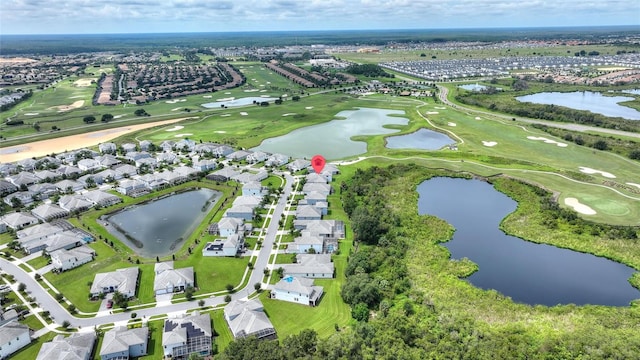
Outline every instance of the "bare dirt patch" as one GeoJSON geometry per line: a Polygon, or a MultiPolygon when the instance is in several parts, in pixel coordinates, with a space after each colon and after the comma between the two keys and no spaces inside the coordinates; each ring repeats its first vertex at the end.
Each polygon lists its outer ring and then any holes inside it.
{"type": "Polygon", "coordinates": [[[109,141],[125,134],[144,129],[157,126],[170,124],[184,120],[189,118],[175,119],[157,122],[125,126],[117,128],[62,137],[53,139],[38,141],[1,149],[1,162],[13,162],[29,158],[46,156],[52,153],[59,153],[72,150],[94,146],[104,142],[109,141]]]}
{"type": "Polygon", "coordinates": [[[75,81],[74,84],[75,86],[80,87],[88,87],[92,85],[92,81],[96,81],[98,79],[90,78],[83,78],[85,79],[80,79],[75,81]]]}
{"type": "Polygon", "coordinates": [[[54,106],[47,109],[49,110],[53,110],[57,109],[59,113],[60,112],[64,112],[72,110],[79,108],[83,106],[85,102],[84,100],[79,100],[74,102],[70,105],[64,105],[54,106]]]}

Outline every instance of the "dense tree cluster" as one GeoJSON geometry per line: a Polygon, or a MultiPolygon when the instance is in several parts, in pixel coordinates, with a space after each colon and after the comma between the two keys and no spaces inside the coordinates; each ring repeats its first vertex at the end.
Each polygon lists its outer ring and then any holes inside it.
{"type": "Polygon", "coordinates": [[[363,75],[369,77],[382,77],[393,78],[394,75],[386,72],[383,68],[376,64],[353,64],[346,68],[346,72],[351,74],[358,75],[363,75]]]}

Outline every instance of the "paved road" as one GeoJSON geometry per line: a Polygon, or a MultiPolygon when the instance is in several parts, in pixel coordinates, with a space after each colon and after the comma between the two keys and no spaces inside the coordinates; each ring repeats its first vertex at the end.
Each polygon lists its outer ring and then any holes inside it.
{"type": "MultiPolygon", "coordinates": [[[[112,314],[103,313],[91,318],[79,318],[72,315],[45,290],[36,280],[17,265],[3,258],[0,258],[0,268],[7,273],[14,275],[17,283],[25,283],[30,296],[35,298],[40,307],[48,311],[57,324],[62,324],[66,319],[72,327],[89,328],[109,323],[125,322],[130,320],[132,311],[137,313],[138,318],[150,317],[156,315],[163,315],[180,312],[198,307],[197,301],[177,303],[142,309],[131,309],[131,311],[112,314]]],[[[232,295],[232,299],[238,299],[246,297],[255,291],[254,284],[262,281],[264,275],[263,270],[267,266],[273,245],[276,239],[280,217],[286,206],[287,200],[293,189],[294,178],[286,172],[284,176],[286,181],[282,192],[273,211],[270,223],[264,235],[263,245],[259,252],[254,264],[254,268],[251,272],[246,286],[238,290],[232,295]]],[[[205,306],[218,306],[224,304],[224,296],[212,296],[198,298],[205,301],[205,306]]]]}
{"type": "Polygon", "coordinates": [[[590,131],[608,134],[639,138],[640,138],[640,133],[629,132],[625,131],[584,125],[572,123],[565,123],[541,120],[519,117],[511,115],[495,113],[471,108],[457,104],[451,103],[447,98],[448,92],[448,88],[437,84],[439,91],[439,99],[444,103],[454,108],[485,115],[501,118],[507,120],[515,119],[522,122],[533,124],[540,124],[552,127],[575,131],[585,132],[590,131]]]}

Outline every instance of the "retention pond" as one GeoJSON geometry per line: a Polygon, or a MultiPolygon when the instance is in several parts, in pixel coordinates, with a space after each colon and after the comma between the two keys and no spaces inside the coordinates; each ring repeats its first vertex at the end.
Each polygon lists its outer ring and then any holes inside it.
{"type": "Polygon", "coordinates": [[[479,270],[467,278],[469,282],[483,289],[494,289],[518,302],[551,306],[559,304],[626,306],[633,300],[640,298],[640,291],[631,286],[628,280],[635,271],[630,267],[604,258],[543,244],[537,244],[504,234],[499,228],[501,220],[516,209],[517,203],[484,181],[447,178],[434,178],[421,183],[417,188],[419,213],[434,215],[453,225],[456,229],[453,239],[445,244],[454,259],[467,258],[479,265],[479,270]]]}

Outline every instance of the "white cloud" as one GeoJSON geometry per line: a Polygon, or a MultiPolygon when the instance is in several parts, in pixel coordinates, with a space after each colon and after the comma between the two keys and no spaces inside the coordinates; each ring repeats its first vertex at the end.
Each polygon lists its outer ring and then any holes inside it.
{"type": "Polygon", "coordinates": [[[426,28],[495,27],[524,26],[591,25],[637,25],[640,6],[637,0],[565,0],[561,1],[525,0],[521,1],[489,0],[316,0],[205,0],[73,0],[59,1],[37,0],[2,0],[0,7],[0,33],[50,33],[54,32],[91,33],[99,26],[100,31],[115,32],[150,32],[149,23],[168,32],[191,31],[282,30],[344,29],[373,28],[426,28]]]}

